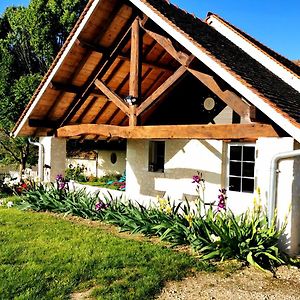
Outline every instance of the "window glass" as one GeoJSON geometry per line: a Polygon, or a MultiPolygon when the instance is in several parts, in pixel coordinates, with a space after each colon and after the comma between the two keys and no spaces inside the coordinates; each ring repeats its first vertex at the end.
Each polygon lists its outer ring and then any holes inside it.
{"type": "Polygon", "coordinates": [[[242,155],[242,148],[239,146],[231,146],[230,149],[230,160],[239,160],[240,162],[242,155]]]}
{"type": "Polygon", "coordinates": [[[242,192],[252,193],[254,190],[254,179],[244,178],[242,180],[242,192]]]}
{"type": "Polygon", "coordinates": [[[148,170],[151,172],[164,172],[165,154],[165,142],[163,141],[150,141],[149,146],[149,159],[148,170]]]}
{"type": "Polygon", "coordinates": [[[232,162],[231,160],[230,165],[230,175],[241,176],[241,162],[232,162]]]}
{"type": "Polygon", "coordinates": [[[229,154],[229,190],[238,192],[253,193],[254,191],[254,186],[255,164],[255,146],[246,145],[240,144],[242,145],[230,145],[229,154]]]}
{"type": "Polygon", "coordinates": [[[117,157],[116,153],[112,152],[114,153],[111,153],[111,163],[114,164],[117,162],[117,157]]]}
{"type": "Polygon", "coordinates": [[[239,192],[241,189],[241,178],[237,177],[229,177],[229,184],[230,188],[228,188],[232,191],[236,191],[239,192]]]}
{"type": "Polygon", "coordinates": [[[244,146],[243,149],[243,160],[246,161],[254,161],[255,159],[255,148],[252,146],[244,146]]]}
{"type": "Polygon", "coordinates": [[[254,163],[250,162],[243,162],[243,174],[241,174],[245,177],[254,177],[254,163]]]}

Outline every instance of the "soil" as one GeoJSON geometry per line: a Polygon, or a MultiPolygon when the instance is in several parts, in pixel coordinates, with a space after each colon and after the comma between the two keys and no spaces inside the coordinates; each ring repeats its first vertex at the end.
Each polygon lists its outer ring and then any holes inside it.
{"type": "Polygon", "coordinates": [[[238,299],[253,300],[291,300],[300,299],[300,269],[293,267],[281,266],[276,273],[276,279],[271,272],[263,272],[253,267],[247,267],[229,274],[220,272],[215,273],[199,272],[195,276],[187,278],[179,282],[171,282],[167,283],[162,292],[156,299],[161,300],[193,300],[197,299],[210,300],[234,300],[238,299]]]}

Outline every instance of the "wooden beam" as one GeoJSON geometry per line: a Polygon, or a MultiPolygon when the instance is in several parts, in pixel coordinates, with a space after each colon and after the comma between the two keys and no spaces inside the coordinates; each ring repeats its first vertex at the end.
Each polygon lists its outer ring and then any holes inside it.
{"type": "Polygon", "coordinates": [[[29,119],[28,122],[29,127],[42,128],[47,128],[51,129],[56,128],[57,124],[55,121],[48,120],[34,119],[29,119]]]}
{"type": "Polygon", "coordinates": [[[160,99],[165,93],[174,88],[176,82],[180,80],[187,71],[185,67],[182,66],[172,75],[159,87],[144,101],[141,104],[137,109],[136,114],[138,116],[146,110],[152,105],[160,99]]]}
{"type": "MultiPolygon", "coordinates": [[[[141,89],[141,47],[140,32],[139,19],[138,16],[132,24],[131,35],[131,42],[130,65],[129,89],[129,95],[136,99],[140,99],[141,89]]],[[[129,121],[129,126],[136,126],[137,124],[136,108],[136,104],[132,104],[134,105],[130,105],[129,112],[130,110],[129,121]]]]}
{"type": "Polygon", "coordinates": [[[115,59],[120,53],[130,38],[130,35],[129,35],[133,21],[136,19],[136,15],[134,13],[128,20],[116,38],[114,43],[110,48],[109,55],[102,60],[101,61],[89,77],[83,89],[82,93],[78,94],[62,117],[59,123],[61,127],[62,126],[67,123],[71,121],[75,114],[85,101],[94,87],[94,82],[97,78],[101,79],[113,63],[115,59]]]}
{"type": "Polygon", "coordinates": [[[130,115],[130,111],[128,107],[118,95],[104,84],[101,80],[97,79],[96,79],[94,83],[104,94],[107,98],[113,102],[118,108],[122,110],[125,114],[130,115]]]}
{"type": "MultiPolygon", "coordinates": [[[[120,13],[123,5],[123,3],[119,2],[118,2],[114,9],[109,16],[109,17],[105,25],[101,28],[96,37],[94,40],[95,43],[98,43],[106,32],[113,22],[115,18],[116,14],[120,13]]],[[[73,79],[77,77],[88,60],[93,51],[89,50],[88,50],[81,59],[79,64],[78,65],[72,73],[71,78],[68,80],[70,84],[71,83],[73,79]]],[[[56,108],[60,102],[63,97],[63,92],[61,92],[54,102],[49,108],[46,114],[46,115],[51,116],[52,112],[55,111],[56,108]]],[[[67,122],[66,118],[71,110],[72,110],[75,104],[75,103],[79,100],[75,99],[74,100],[67,111],[62,118],[63,121],[59,123],[67,122]]],[[[103,56],[100,62],[97,67],[101,66],[103,62],[106,58],[104,57],[103,56]]],[[[84,94],[83,92],[82,95],[84,94]]],[[[71,118],[70,116],[69,119],[71,118]]]]}
{"type": "Polygon", "coordinates": [[[188,71],[192,74],[214,93],[225,103],[230,107],[243,118],[247,120],[251,121],[255,120],[256,115],[256,111],[255,107],[249,104],[236,94],[232,91],[228,90],[223,91],[213,77],[199,71],[189,68],[189,65],[194,57],[181,52],[178,52],[173,45],[172,41],[168,38],[144,28],[144,30],[164,48],[171,55],[180,63],[184,66],[187,67],[188,71]]]}
{"type": "Polygon", "coordinates": [[[59,90],[65,92],[76,94],[80,92],[81,91],[81,87],[70,84],[65,84],[57,82],[52,81],[49,85],[50,88],[54,90],[59,90]]]}
{"type": "Polygon", "coordinates": [[[226,104],[230,107],[240,116],[245,119],[251,121],[255,119],[256,111],[254,106],[248,103],[238,96],[233,92],[229,90],[223,91],[213,77],[209,75],[196,70],[189,68],[186,69],[192,74],[216,95],[226,104]]]}
{"type": "Polygon", "coordinates": [[[141,26],[146,32],[149,35],[155,40],[156,40],[158,44],[159,44],[172,56],[183,65],[185,65],[188,63],[189,55],[183,52],[179,51],[177,51],[172,42],[170,39],[157,33],[147,29],[145,27],[141,26]]]}
{"type": "Polygon", "coordinates": [[[68,138],[83,135],[94,135],[108,137],[117,137],[129,139],[214,139],[218,140],[247,139],[256,139],[260,137],[278,137],[277,133],[271,125],[254,123],[255,124],[244,124],[208,125],[172,125],[150,126],[135,126],[131,127],[125,126],[103,125],[91,124],[71,125],[62,127],[58,129],[56,135],[60,138],[68,138]]]}
{"type": "Polygon", "coordinates": [[[76,41],[77,45],[81,46],[82,48],[86,48],[92,51],[106,55],[108,54],[108,51],[109,49],[103,46],[88,42],[78,38],[76,41]]]}
{"type": "Polygon", "coordinates": [[[132,25],[131,34],[131,48],[130,69],[129,90],[129,95],[133,97],[138,99],[140,96],[141,71],[141,52],[140,33],[139,18],[136,18],[132,25]]]}

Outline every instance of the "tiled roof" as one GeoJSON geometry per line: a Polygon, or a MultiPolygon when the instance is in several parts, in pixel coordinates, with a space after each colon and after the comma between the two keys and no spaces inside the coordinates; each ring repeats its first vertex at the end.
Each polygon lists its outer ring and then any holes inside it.
{"type": "Polygon", "coordinates": [[[229,27],[233,29],[245,39],[246,39],[259,48],[267,54],[276,60],[284,66],[299,76],[300,76],[300,65],[290,60],[278,53],[271,49],[243,31],[230,23],[219,16],[208,12],[208,16],[212,15],[216,16],[229,27]]]}
{"type": "MultiPolygon", "coordinates": [[[[277,107],[291,118],[300,124],[300,93],[298,92],[251,57],[229,40],[207,24],[199,19],[175,6],[167,1],[157,0],[147,0],[146,2],[166,17],[170,21],[191,38],[210,53],[214,58],[224,64],[262,96],[268,99],[277,107]]],[[[279,55],[278,56],[282,64],[285,59],[284,65],[292,65],[294,71],[300,72],[298,66],[279,55]]],[[[266,51],[273,51],[264,46],[266,51]]]]}

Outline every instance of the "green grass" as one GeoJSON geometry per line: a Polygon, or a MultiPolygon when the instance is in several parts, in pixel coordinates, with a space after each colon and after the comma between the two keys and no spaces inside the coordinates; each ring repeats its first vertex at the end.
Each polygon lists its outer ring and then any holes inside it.
{"type": "Polygon", "coordinates": [[[45,214],[25,212],[14,209],[0,209],[0,299],[69,299],[71,292],[88,289],[94,286],[93,295],[96,299],[151,299],[162,287],[167,280],[177,280],[185,276],[193,269],[202,267],[196,259],[186,254],[175,252],[161,245],[156,245],[146,241],[139,241],[118,237],[99,228],[73,222],[45,214]]]}

